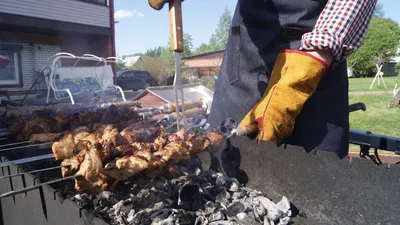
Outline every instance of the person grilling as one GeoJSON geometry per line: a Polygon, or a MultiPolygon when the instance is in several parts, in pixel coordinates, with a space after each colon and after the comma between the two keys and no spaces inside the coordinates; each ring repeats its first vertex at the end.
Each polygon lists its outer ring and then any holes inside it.
{"type": "MultiPolygon", "coordinates": [[[[238,0],[236,6],[224,55],[217,81],[209,118],[209,124],[218,128],[228,117],[240,122],[238,128],[245,131],[244,135],[257,134],[257,140],[271,141],[279,145],[284,143],[303,147],[307,152],[315,149],[333,152],[341,159],[348,154],[349,117],[348,112],[348,85],[346,57],[358,50],[366,34],[377,0],[238,0]]],[[[161,10],[168,0],[149,0],[149,5],[156,10],[161,10]]]]}

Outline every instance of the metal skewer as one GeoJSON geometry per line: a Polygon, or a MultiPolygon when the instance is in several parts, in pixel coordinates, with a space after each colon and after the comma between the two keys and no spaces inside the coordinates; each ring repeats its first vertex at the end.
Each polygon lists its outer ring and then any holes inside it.
{"type": "Polygon", "coordinates": [[[19,146],[10,148],[0,149],[0,152],[10,151],[23,149],[26,150],[28,148],[35,148],[35,150],[42,149],[52,148],[51,147],[54,142],[50,142],[46,143],[34,144],[29,145],[19,146]]]}
{"type": "Polygon", "coordinates": [[[6,147],[13,146],[22,145],[29,144],[32,142],[28,141],[24,141],[20,142],[12,143],[8,144],[0,145],[0,149],[4,149],[6,147]]]}
{"type": "Polygon", "coordinates": [[[81,174],[77,174],[77,175],[70,176],[54,180],[39,184],[40,185],[36,185],[13,191],[7,192],[0,195],[0,199],[1,198],[7,197],[22,193],[39,188],[45,185],[48,185],[64,181],[77,178],[82,176],[81,174]]]}
{"type": "Polygon", "coordinates": [[[50,159],[55,158],[54,154],[52,153],[48,154],[46,154],[32,157],[24,158],[16,160],[0,163],[0,168],[8,166],[13,163],[14,164],[18,165],[19,164],[28,163],[36,161],[38,161],[46,159],[50,159]]]}
{"type": "Polygon", "coordinates": [[[30,174],[42,172],[47,171],[58,169],[62,168],[64,166],[57,166],[55,167],[51,167],[37,170],[24,172],[22,173],[13,174],[5,176],[0,177],[0,179],[12,178],[13,177],[19,176],[25,174],[30,174]]]}

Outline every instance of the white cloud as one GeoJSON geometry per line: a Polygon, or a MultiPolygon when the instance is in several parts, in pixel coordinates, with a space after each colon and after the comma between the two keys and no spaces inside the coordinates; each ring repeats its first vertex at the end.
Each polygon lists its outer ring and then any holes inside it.
{"type": "Polygon", "coordinates": [[[146,15],[142,14],[144,13],[138,12],[135,14],[140,17],[144,17],[146,15]]]}
{"type": "Polygon", "coordinates": [[[142,17],[146,16],[143,13],[139,12],[136,10],[126,10],[123,9],[116,11],[114,14],[115,19],[121,19],[130,17],[135,16],[142,17]]]}

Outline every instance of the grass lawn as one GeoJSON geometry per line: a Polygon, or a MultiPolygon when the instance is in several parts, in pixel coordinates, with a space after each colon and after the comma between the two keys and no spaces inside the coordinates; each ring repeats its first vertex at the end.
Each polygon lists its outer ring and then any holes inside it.
{"type": "MultiPolygon", "coordinates": [[[[366,131],[371,131],[372,133],[396,137],[400,137],[400,107],[394,108],[387,108],[388,103],[391,98],[392,94],[381,94],[379,95],[367,95],[349,96],[349,104],[358,102],[362,102],[366,105],[367,111],[359,111],[351,112],[349,116],[350,124],[350,128],[355,129],[366,131]]],[[[349,145],[350,151],[359,151],[359,147],[354,145],[349,145]]],[[[380,151],[390,155],[395,155],[392,152],[380,151]]]]}
{"type": "MultiPolygon", "coordinates": [[[[385,89],[382,80],[379,87],[378,86],[377,79],[375,82],[372,88],[370,90],[369,88],[374,78],[370,78],[349,78],[349,92],[368,91],[385,91],[385,89]]],[[[383,76],[387,89],[390,93],[393,89],[397,80],[397,77],[387,77],[383,76]]]]}
{"type": "Polygon", "coordinates": [[[367,111],[357,111],[350,113],[350,127],[353,129],[368,130],[374,133],[392,136],[400,137],[400,107],[394,108],[388,108],[387,105],[391,98],[392,94],[383,94],[379,95],[369,95],[349,96],[349,104],[358,102],[362,102],[366,105],[367,111]]]}

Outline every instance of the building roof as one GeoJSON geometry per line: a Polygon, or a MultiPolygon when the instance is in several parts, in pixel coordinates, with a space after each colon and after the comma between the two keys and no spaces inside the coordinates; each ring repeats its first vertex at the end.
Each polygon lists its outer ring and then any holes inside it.
{"type": "Polygon", "coordinates": [[[126,61],[126,66],[132,66],[140,60],[141,60],[141,56],[126,56],[125,58],[124,56],[125,63],[126,61]]]}
{"type": "Polygon", "coordinates": [[[205,56],[214,54],[218,53],[222,53],[226,50],[219,50],[221,51],[217,51],[209,52],[205,53],[191,56],[182,58],[184,60],[192,59],[194,58],[203,57],[205,56]]]}
{"type": "MultiPolygon", "coordinates": [[[[184,96],[184,101],[193,101],[197,100],[202,99],[207,103],[208,107],[207,111],[209,112],[212,102],[214,92],[204,86],[200,84],[183,84],[184,96]]],[[[160,86],[150,87],[138,95],[133,98],[132,101],[137,101],[148,93],[150,93],[166,102],[175,102],[175,95],[174,88],[171,84],[170,86],[160,86]]]]}

